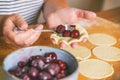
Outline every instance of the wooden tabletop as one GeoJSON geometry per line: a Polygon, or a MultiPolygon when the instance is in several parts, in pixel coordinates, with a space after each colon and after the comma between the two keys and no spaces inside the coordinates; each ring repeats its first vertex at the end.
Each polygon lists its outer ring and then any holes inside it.
{"type": "Polygon", "coordinates": [[[116,23],[120,24],[120,7],[112,9],[109,10],[103,11],[97,13],[97,16],[99,16],[106,19],[116,23]]]}
{"type": "MultiPolygon", "coordinates": [[[[120,12],[120,7],[115,9],[110,10],[97,13],[98,16],[104,18],[108,20],[110,20],[110,22],[103,21],[104,23],[104,25],[101,21],[103,20],[101,19],[98,21],[102,23],[99,24],[103,24],[99,26],[107,27],[106,26],[108,27],[103,30],[103,28],[100,28],[98,31],[96,27],[90,28],[87,29],[88,33],[96,32],[100,32],[105,31],[108,29],[107,33],[112,34],[113,36],[115,35],[117,39],[118,39],[119,39],[120,35],[120,26],[118,25],[120,23],[120,14],[119,16],[120,12]],[[109,31],[113,29],[113,27],[111,27],[113,26],[115,27],[114,30],[118,32],[119,33],[112,33],[109,31]],[[115,23],[119,23],[117,24],[113,24],[115,23]],[[109,28],[108,26],[112,26],[109,28]]],[[[17,49],[20,49],[15,47],[14,47],[5,43],[3,37],[0,37],[0,65],[2,65],[3,59],[11,52],[17,49]]],[[[58,47],[60,46],[54,45],[52,44],[49,38],[50,34],[51,33],[42,33],[41,37],[34,43],[34,45],[45,46],[49,46],[58,47]],[[44,36],[45,35],[47,36],[44,36]]],[[[107,79],[103,79],[106,80],[120,80],[120,77],[119,79],[115,79],[117,73],[118,75],[118,72],[120,76],[120,69],[118,69],[120,66],[119,67],[120,63],[120,62],[115,63],[113,64],[117,66],[114,67],[118,67],[115,69],[119,71],[116,73],[111,77],[107,79]]],[[[90,79],[83,77],[79,76],[79,79],[77,80],[92,80],[94,79],[90,79]]],[[[89,47],[90,49],[94,47],[95,46],[89,46],[91,45],[86,43],[85,46],[89,47]]],[[[115,45],[120,48],[120,40],[118,40],[118,42],[119,43],[115,45]]],[[[80,43],[80,45],[84,45],[82,44],[80,43]]]]}

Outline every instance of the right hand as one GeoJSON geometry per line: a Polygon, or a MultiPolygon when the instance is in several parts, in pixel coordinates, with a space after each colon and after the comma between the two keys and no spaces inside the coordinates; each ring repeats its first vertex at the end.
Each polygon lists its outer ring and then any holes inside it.
{"type": "MultiPolygon", "coordinates": [[[[8,16],[4,19],[3,28],[3,32],[4,38],[6,43],[16,46],[21,47],[29,46],[33,44],[39,37],[41,33],[39,32],[35,32],[34,29],[29,29],[28,30],[28,25],[23,18],[23,17],[18,14],[13,14],[8,16]],[[16,33],[13,31],[15,27],[19,28],[21,30],[25,30],[25,32],[16,33]]],[[[36,25],[36,28],[35,29],[43,29],[43,25],[36,25]]]]}

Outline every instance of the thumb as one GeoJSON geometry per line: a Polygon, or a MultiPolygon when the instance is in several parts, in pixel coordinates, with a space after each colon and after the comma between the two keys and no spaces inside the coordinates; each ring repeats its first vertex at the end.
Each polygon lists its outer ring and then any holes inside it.
{"type": "Polygon", "coordinates": [[[41,29],[39,30],[43,29],[43,25],[41,24],[37,24],[36,26],[35,24],[35,29],[41,29]]]}

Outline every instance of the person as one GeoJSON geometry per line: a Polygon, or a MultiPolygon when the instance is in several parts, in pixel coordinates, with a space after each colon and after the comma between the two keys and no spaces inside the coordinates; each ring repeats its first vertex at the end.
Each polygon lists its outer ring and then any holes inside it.
{"type": "MultiPolygon", "coordinates": [[[[12,45],[17,46],[23,47],[25,46],[29,46],[31,45],[40,37],[41,33],[35,32],[34,29],[28,29],[28,25],[32,24],[36,24],[35,26],[35,29],[43,29],[43,25],[41,24],[37,24],[37,19],[40,11],[41,10],[43,11],[43,15],[47,25],[49,28],[50,29],[55,29],[56,26],[60,24],[72,24],[77,23],[78,19],[81,18],[89,19],[93,19],[97,16],[96,15],[94,12],[82,10],[77,8],[73,8],[69,6],[66,0],[9,0],[5,1],[0,0],[0,29],[4,36],[5,42],[12,45]],[[17,33],[17,34],[12,30],[16,27],[22,30],[25,30],[25,32],[17,33]]],[[[70,45],[74,48],[78,46],[78,43],[73,43],[70,45]]],[[[61,42],[60,46],[63,47],[67,46],[66,45],[65,43],[61,42]]],[[[52,41],[53,43],[55,42],[53,41],[52,41]]]]}

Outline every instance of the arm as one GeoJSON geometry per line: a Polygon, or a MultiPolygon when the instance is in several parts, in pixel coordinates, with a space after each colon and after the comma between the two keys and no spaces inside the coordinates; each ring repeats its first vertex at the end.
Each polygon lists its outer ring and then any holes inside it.
{"type": "MultiPolygon", "coordinates": [[[[63,25],[66,24],[74,24],[78,23],[79,18],[92,19],[93,19],[97,16],[96,15],[94,12],[82,10],[80,9],[69,7],[66,1],[67,0],[45,0],[45,2],[43,8],[43,13],[47,26],[51,29],[55,29],[58,25],[63,24],[63,25]]],[[[77,43],[72,43],[71,45],[74,49],[77,45],[77,43]]],[[[60,44],[61,47],[65,47],[65,45],[62,41],[60,44]]],[[[53,42],[54,44],[54,41],[53,42]]]]}
{"type": "Polygon", "coordinates": [[[45,2],[43,8],[44,17],[46,20],[46,16],[47,17],[52,13],[59,9],[68,7],[68,5],[66,1],[67,0],[45,0],[45,2]]]}

